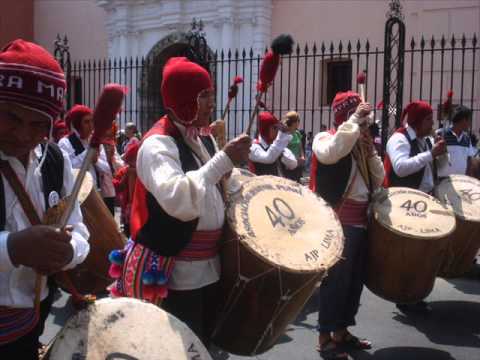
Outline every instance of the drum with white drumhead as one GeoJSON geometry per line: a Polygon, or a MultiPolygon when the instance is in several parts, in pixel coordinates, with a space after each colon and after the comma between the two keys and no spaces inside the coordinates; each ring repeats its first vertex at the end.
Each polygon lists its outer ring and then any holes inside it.
{"type": "Polygon", "coordinates": [[[433,197],[418,190],[409,188],[393,187],[383,191],[375,196],[372,208],[371,222],[368,229],[369,247],[367,265],[367,276],[366,285],[375,294],[387,300],[398,303],[412,303],[422,300],[431,292],[448,244],[448,235],[454,231],[456,222],[453,211],[433,197]]]}
{"type": "Polygon", "coordinates": [[[274,345],[289,323],[294,320],[325,274],[326,270],[335,264],[342,254],[343,246],[343,234],[341,226],[332,208],[307,188],[293,181],[273,176],[255,176],[245,181],[237,192],[233,193],[229,201],[227,212],[229,231],[222,249],[222,280],[223,300],[218,322],[214,332],[214,341],[219,347],[232,353],[243,355],[252,355],[264,352],[274,345]]]}
{"type": "Polygon", "coordinates": [[[86,360],[188,360],[194,359],[205,360],[211,360],[209,353],[201,342],[183,322],[152,304],[129,298],[119,298],[115,299],[101,299],[70,318],[55,340],[49,353],[49,360],[81,359],[86,360]]]}
{"type": "Polygon", "coordinates": [[[469,271],[473,266],[473,262],[480,248],[480,181],[474,178],[463,175],[450,175],[442,181],[435,189],[435,196],[444,203],[451,205],[455,213],[457,221],[457,225],[456,230],[449,236],[449,244],[444,261],[441,268],[440,275],[446,277],[457,277],[462,275],[469,271]]]}

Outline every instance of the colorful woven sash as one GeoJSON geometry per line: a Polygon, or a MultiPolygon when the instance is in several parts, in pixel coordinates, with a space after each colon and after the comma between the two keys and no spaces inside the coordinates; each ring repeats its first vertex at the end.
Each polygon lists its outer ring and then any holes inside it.
{"type": "Polygon", "coordinates": [[[14,341],[27,334],[33,330],[39,321],[39,317],[37,312],[33,308],[23,309],[4,307],[0,307],[0,346],[14,341]]]}
{"type": "Polygon", "coordinates": [[[214,257],[218,254],[219,246],[219,242],[221,238],[222,234],[222,228],[217,230],[209,231],[197,231],[193,232],[191,242],[176,256],[176,260],[185,261],[195,261],[209,259],[214,257]]]}

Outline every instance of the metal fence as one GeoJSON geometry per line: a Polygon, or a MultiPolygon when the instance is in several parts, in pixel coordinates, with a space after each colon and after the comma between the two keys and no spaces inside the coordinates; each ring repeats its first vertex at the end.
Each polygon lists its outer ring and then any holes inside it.
{"type": "MultiPolygon", "coordinates": [[[[267,108],[280,118],[286,111],[294,110],[300,113],[305,132],[318,132],[322,125],[329,127],[332,122],[331,100],[336,90],[359,89],[355,79],[359,71],[365,70],[367,74],[366,86],[367,98],[372,104],[378,104],[382,101],[384,77],[383,68],[384,50],[370,45],[369,41],[356,40],[336,43],[322,41],[312,44],[298,44],[291,55],[283,57],[274,83],[264,99],[267,108]]],[[[478,117],[480,108],[479,87],[480,78],[477,35],[468,36],[464,35],[450,38],[410,39],[405,46],[405,52],[401,54],[405,67],[403,83],[403,103],[419,99],[429,101],[437,112],[449,89],[454,91],[454,103],[461,103],[472,108],[474,112],[475,130],[480,125],[478,117]]],[[[129,121],[136,122],[141,130],[146,131],[163,112],[160,90],[161,72],[165,59],[138,57],[140,58],[90,60],[69,62],[64,66],[67,74],[70,107],[73,103],[82,103],[92,107],[104,83],[117,82],[128,86],[129,92],[120,117],[120,127],[129,121]]],[[[206,61],[214,82],[217,95],[217,103],[214,117],[219,118],[225,105],[229,85],[236,75],[244,77],[244,82],[230,108],[227,121],[228,136],[231,137],[243,131],[248,121],[248,115],[254,106],[255,88],[262,55],[254,54],[252,49],[222,51],[208,54],[206,61]]],[[[374,117],[381,118],[380,110],[376,108],[374,117]]]]}

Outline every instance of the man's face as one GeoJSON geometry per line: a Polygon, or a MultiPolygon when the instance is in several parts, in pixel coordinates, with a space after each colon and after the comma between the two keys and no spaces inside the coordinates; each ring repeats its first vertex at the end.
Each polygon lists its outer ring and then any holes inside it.
{"type": "Polygon", "coordinates": [[[463,118],[457,123],[460,130],[466,132],[470,129],[471,125],[471,120],[468,118],[463,118]]]}
{"type": "Polygon", "coordinates": [[[209,125],[211,115],[214,109],[215,105],[215,98],[213,90],[205,90],[199,94],[197,103],[198,105],[197,119],[194,121],[194,125],[198,127],[205,127],[209,125]]]}
{"type": "Polygon", "coordinates": [[[0,150],[7,155],[19,158],[25,156],[47,137],[51,123],[50,119],[44,115],[11,103],[0,104],[0,150]]]}
{"type": "Polygon", "coordinates": [[[82,139],[86,139],[92,134],[94,126],[93,125],[93,116],[91,115],[85,115],[82,119],[80,123],[79,134],[82,139]]]}
{"type": "Polygon", "coordinates": [[[422,137],[423,137],[427,136],[431,134],[433,129],[433,115],[428,116],[422,120],[415,130],[416,130],[417,136],[422,137]]]}

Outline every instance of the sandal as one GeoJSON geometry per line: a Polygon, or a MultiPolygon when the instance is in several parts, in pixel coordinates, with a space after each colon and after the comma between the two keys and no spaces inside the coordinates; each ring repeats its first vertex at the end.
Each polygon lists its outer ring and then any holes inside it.
{"type": "Polygon", "coordinates": [[[325,360],[346,360],[350,359],[347,353],[344,352],[339,345],[339,344],[332,339],[329,339],[321,345],[317,345],[316,350],[319,352],[321,357],[325,360]]]}
{"type": "Polygon", "coordinates": [[[366,339],[361,339],[351,334],[352,333],[347,333],[344,337],[340,343],[340,344],[346,348],[354,350],[368,350],[372,348],[372,342],[366,339]]]}

